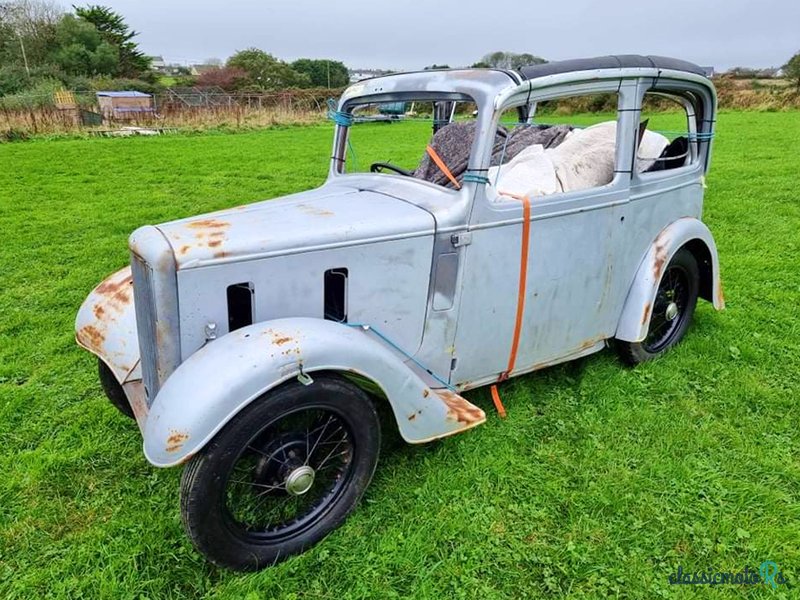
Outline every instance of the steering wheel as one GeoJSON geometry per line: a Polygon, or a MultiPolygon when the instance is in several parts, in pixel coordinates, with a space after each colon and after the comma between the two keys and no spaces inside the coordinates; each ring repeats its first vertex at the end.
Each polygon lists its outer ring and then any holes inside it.
{"type": "Polygon", "coordinates": [[[406,176],[410,177],[413,176],[413,172],[407,170],[397,166],[390,163],[380,162],[375,162],[370,167],[370,172],[379,173],[383,171],[384,169],[392,171],[400,175],[406,176]]]}

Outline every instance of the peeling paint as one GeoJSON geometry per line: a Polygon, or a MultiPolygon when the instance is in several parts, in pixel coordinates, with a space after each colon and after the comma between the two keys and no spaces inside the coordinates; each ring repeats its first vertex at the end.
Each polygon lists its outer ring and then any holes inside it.
{"type": "Polygon", "coordinates": [[[185,442],[189,439],[188,433],[175,431],[172,431],[167,438],[165,451],[169,453],[174,453],[180,450],[185,442]]]}
{"type": "Polygon", "coordinates": [[[659,282],[668,258],[667,253],[667,249],[669,242],[668,233],[667,229],[658,235],[654,243],[655,247],[655,258],[653,268],[653,276],[655,281],[659,282]]]}
{"type": "Polygon", "coordinates": [[[644,308],[643,315],[642,314],[641,324],[644,325],[648,323],[651,313],[652,308],[652,304],[651,302],[647,302],[644,308]]]}
{"type": "Polygon", "coordinates": [[[326,217],[330,216],[334,216],[335,212],[334,214],[332,211],[309,205],[305,204],[299,204],[295,206],[303,212],[310,215],[326,217]]]}
{"type": "Polygon", "coordinates": [[[187,227],[194,229],[205,229],[226,228],[230,227],[230,223],[228,222],[215,219],[203,219],[201,220],[193,221],[187,224],[187,227]]]}
{"type": "Polygon", "coordinates": [[[449,390],[435,390],[436,394],[441,398],[448,408],[447,419],[454,421],[465,426],[470,426],[485,420],[485,412],[457,394],[449,390]]]}
{"type": "Polygon", "coordinates": [[[105,340],[105,333],[97,327],[93,325],[87,325],[78,330],[76,336],[79,342],[91,349],[100,350],[105,340]]]}

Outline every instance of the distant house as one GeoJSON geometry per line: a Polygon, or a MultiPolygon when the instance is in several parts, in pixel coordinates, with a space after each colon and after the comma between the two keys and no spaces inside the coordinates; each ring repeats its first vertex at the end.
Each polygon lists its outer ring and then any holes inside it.
{"type": "Polygon", "coordinates": [[[197,76],[202,75],[202,74],[211,70],[218,69],[220,65],[212,64],[194,64],[189,67],[190,75],[197,76]]]}
{"type": "Polygon", "coordinates": [[[185,66],[174,63],[169,63],[161,56],[149,56],[152,70],[157,73],[164,76],[176,76],[188,74],[189,70],[185,66]]]}
{"type": "Polygon", "coordinates": [[[161,56],[148,56],[151,62],[151,68],[155,71],[159,72],[164,69],[168,66],[163,57],[161,56]]]}
{"type": "Polygon", "coordinates": [[[704,75],[709,78],[713,77],[716,74],[713,66],[703,66],[700,68],[704,71],[704,75]]]}
{"type": "Polygon", "coordinates": [[[123,121],[148,119],[154,117],[155,111],[153,96],[142,92],[130,91],[100,91],[96,93],[101,113],[105,121],[123,121]]]}

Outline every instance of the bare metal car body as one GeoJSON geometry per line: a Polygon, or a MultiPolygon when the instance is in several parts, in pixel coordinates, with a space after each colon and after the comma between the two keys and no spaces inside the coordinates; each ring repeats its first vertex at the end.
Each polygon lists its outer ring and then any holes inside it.
{"type": "MultiPolygon", "coordinates": [[[[494,382],[506,371],[519,297],[523,202],[505,197],[478,176],[456,190],[398,175],[343,173],[349,128],[342,122],[336,128],[329,178],[320,188],[286,197],[140,229],[130,237],[131,266],[111,276],[91,293],[79,311],[76,324],[78,343],[102,359],[121,385],[143,433],[145,456],[160,468],[182,463],[200,450],[238,412],[267,391],[290,379],[311,380],[319,371],[348,373],[387,397],[404,440],[417,444],[463,431],[486,421],[484,411],[461,397],[460,392],[494,382]],[[325,319],[325,275],[346,279],[346,323],[325,319]],[[253,323],[230,331],[230,287],[249,289],[253,323]]],[[[661,271],[679,249],[690,248],[701,267],[700,295],[720,310],[723,306],[716,247],[709,229],[701,222],[705,174],[709,163],[716,108],[714,87],[693,65],[674,60],[639,57],[613,57],[569,65],[557,63],[520,71],[460,70],[391,75],[354,84],[341,97],[337,111],[346,115],[355,105],[434,97],[475,102],[477,127],[468,170],[480,174],[488,167],[499,116],[514,106],[531,112],[538,102],[571,93],[618,93],[616,174],[610,184],[590,190],[564,193],[531,201],[527,281],[514,376],[597,352],[612,338],[634,342],[645,339],[661,271]],[[690,160],[681,168],[641,177],[633,168],[642,97],[652,89],[684,99],[692,141],[690,160]]]]}

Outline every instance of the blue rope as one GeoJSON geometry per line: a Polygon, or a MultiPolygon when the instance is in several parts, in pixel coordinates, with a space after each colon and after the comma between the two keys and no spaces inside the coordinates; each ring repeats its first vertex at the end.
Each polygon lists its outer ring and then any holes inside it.
{"type": "Polygon", "coordinates": [[[491,182],[487,176],[481,175],[474,173],[465,173],[463,177],[463,182],[472,182],[482,184],[488,184],[491,182]]]}
{"type": "Polygon", "coordinates": [[[655,132],[668,136],[672,135],[679,136],[683,136],[687,137],[691,141],[708,141],[714,138],[715,134],[714,132],[695,132],[695,133],[683,131],[670,131],[658,130],[655,132]]]}
{"type": "Polygon", "coordinates": [[[348,127],[352,126],[354,122],[354,118],[352,114],[346,112],[338,111],[336,108],[336,101],[331,97],[327,102],[328,108],[327,117],[338,125],[344,127],[348,127]]]}
{"type": "MultiPolygon", "coordinates": [[[[354,122],[354,118],[352,114],[336,110],[336,103],[333,98],[329,98],[327,102],[328,109],[327,114],[328,119],[332,120],[337,125],[343,127],[348,127],[352,126],[354,122]]],[[[348,135],[347,142],[347,147],[353,161],[353,172],[358,172],[358,163],[356,154],[352,144],[348,135]]]]}
{"type": "Polygon", "coordinates": [[[344,323],[347,327],[359,328],[365,331],[371,331],[388,344],[411,361],[417,366],[433,377],[436,381],[444,386],[448,389],[454,392],[456,391],[454,387],[437,375],[431,370],[426,367],[412,356],[406,352],[400,347],[385,335],[375,328],[369,325],[360,323],[344,323]]]}

